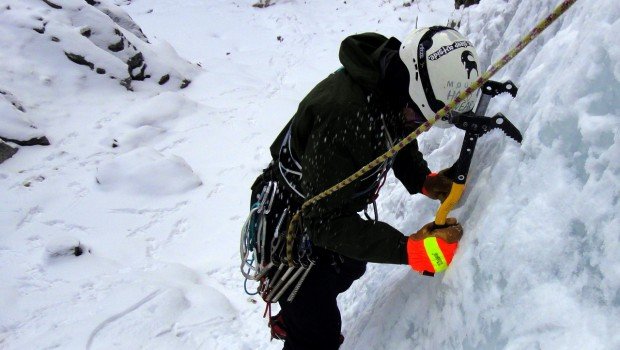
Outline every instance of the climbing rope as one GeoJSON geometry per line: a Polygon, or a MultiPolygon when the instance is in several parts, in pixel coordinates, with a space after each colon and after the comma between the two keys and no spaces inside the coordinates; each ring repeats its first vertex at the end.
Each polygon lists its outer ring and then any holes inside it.
{"type": "MultiPolygon", "coordinates": [[[[447,115],[454,107],[465,99],[487,82],[493,75],[507,64],[548,27],[571,7],[578,0],[564,0],[561,4],[556,7],[547,17],[542,20],[518,43],[512,49],[496,62],[483,74],[473,83],[453,100],[436,113],[437,114],[419,127],[387,151],[345,179],[303,203],[301,210],[296,213],[291,222],[297,223],[301,216],[301,212],[309,206],[345,187],[349,184],[358,179],[372,169],[393,157],[402,149],[414,140],[421,134],[429,129],[434,123],[447,115]]],[[[291,251],[293,247],[288,247],[291,251]]],[[[292,242],[288,244],[292,246],[292,242]]]]}

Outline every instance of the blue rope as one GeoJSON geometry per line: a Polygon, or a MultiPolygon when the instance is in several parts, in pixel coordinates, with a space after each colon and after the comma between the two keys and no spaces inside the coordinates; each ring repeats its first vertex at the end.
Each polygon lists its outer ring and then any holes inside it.
{"type": "MultiPolygon", "coordinates": [[[[250,217],[250,221],[248,225],[248,230],[244,240],[244,245],[246,250],[252,251],[252,258],[246,261],[246,265],[248,266],[247,271],[248,275],[251,271],[255,258],[255,248],[257,241],[257,230],[259,225],[260,217],[257,217],[258,213],[256,212],[250,217]]],[[[244,289],[245,293],[251,296],[259,294],[258,290],[253,293],[248,290],[248,283],[249,279],[246,278],[244,282],[244,289]]],[[[257,209],[260,205],[260,200],[251,205],[251,210],[257,209]]]]}
{"type": "MultiPolygon", "coordinates": [[[[248,291],[248,287],[247,285],[248,281],[247,277],[244,282],[244,290],[247,295],[253,296],[259,294],[259,293],[258,289],[256,292],[252,293],[248,291]]],[[[246,262],[250,265],[249,266],[252,266],[254,259],[254,257],[251,257],[253,258],[246,262]]],[[[249,267],[248,269],[248,273],[250,272],[251,268],[249,267]]]]}
{"type": "MultiPolygon", "coordinates": [[[[248,235],[246,241],[246,249],[249,245],[249,247],[253,247],[256,245],[257,241],[257,231],[260,217],[257,221],[256,214],[257,216],[258,212],[254,212],[256,213],[250,217],[250,222],[248,226],[248,235]]],[[[256,202],[251,206],[251,210],[252,210],[259,207],[260,203],[261,202],[256,202]]]]}

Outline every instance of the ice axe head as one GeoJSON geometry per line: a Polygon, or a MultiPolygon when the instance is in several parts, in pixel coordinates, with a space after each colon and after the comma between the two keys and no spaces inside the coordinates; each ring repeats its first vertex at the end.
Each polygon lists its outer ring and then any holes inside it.
{"type": "Polygon", "coordinates": [[[519,143],[521,143],[523,138],[519,130],[511,123],[509,119],[505,117],[502,113],[498,113],[493,117],[489,119],[489,130],[494,129],[499,129],[503,131],[507,136],[513,139],[519,143]]]}

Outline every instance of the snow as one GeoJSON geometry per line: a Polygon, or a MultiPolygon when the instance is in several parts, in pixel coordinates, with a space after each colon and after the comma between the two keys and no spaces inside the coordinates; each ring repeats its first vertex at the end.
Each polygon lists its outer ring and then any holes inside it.
{"type": "Polygon", "coordinates": [[[43,136],[42,132],[34,127],[24,111],[15,106],[21,106],[15,100],[11,101],[6,97],[13,97],[7,93],[0,96],[0,113],[3,117],[2,137],[13,140],[28,140],[34,138],[42,137],[43,136]]]}
{"type": "MultiPolygon", "coordinates": [[[[39,0],[1,0],[0,11],[0,92],[0,136],[47,136],[52,145],[25,147],[0,166],[0,349],[137,349],[280,349],[281,342],[270,342],[261,300],[244,294],[238,251],[239,231],[248,211],[249,185],[269,160],[268,147],[295,110],[299,101],[314,85],[340,66],[336,55],[341,40],[348,34],[371,31],[402,38],[414,27],[461,20],[461,31],[475,43],[484,67],[500,57],[559,1],[551,0],[483,0],[480,5],[455,11],[451,0],[418,0],[407,7],[395,0],[356,2],[277,0],[275,5],[260,10],[251,6],[255,0],[219,1],[101,1],[96,8],[76,0],[62,2],[63,11],[55,10],[39,0]],[[106,50],[116,29],[144,55],[151,79],[132,82],[133,91],[128,91],[108,75],[128,76],[126,51],[116,55],[106,50]],[[68,60],[63,50],[75,50],[107,70],[104,76],[68,60]],[[87,25],[100,31],[87,38],[79,33],[87,25]],[[42,21],[47,21],[43,35],[31,29],[42,21]],[[168,84],[157,84],[164,73],[172,74],[168,84]],[[186,89],[179,88],[185,78],[193,80],[186,89]]],[[[434,278],[416,275],[407,266],[371,265],[366,275],[338,299],[343,315],[344,349],[620,349],[620,335],[616,329],[620,319],[620,204],[620,45],[616,37],[620,29],[620,5],[614,0],[580,1],[494,78],[512,80],[521,88],[515,100],[505,96],[493,100],[488,113],[503,112],[524,134],[521,146],[497,131],[484,136],[478,143],[465,196],[453,214],[462,222],[466,232],[450,269],[434,278]]],[[[381,192],[379,217],[408,234],[434,218],[437,202],[409,194],[391,176],[381,192]]],[[[458,155],[463,131],[434,128],[420,138],[420,147],[434,171],[451,165],[458,155]]]]}
{"type": "Polygon", "coordinates": [[[190,166],[181,157],[173,156],[167,157],[151,148],[143,147],[130,151],[103,163],[98,168],[96,180],[103,191],[112,191],[116,190],[135,195],[160,195],[179,194],[200,186],[201,181],[193,172],[190,166]]]}

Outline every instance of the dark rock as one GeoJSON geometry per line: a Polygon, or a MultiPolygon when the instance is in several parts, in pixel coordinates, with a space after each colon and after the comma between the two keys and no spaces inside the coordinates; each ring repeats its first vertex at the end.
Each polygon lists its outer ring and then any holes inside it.
{"type": "Polygon", "coordinates": [[[191,82],[192,81],[188,79],[184,79],[181,84],[180,87],[182,89],[186,88],[191,82]]]}
{"type": "Polygon", "coordinates": [[[51,261],[58,259],[66,259],[73,256],[80,256],[86,253],[91,253],[91,249],[80,242],[80,241],[73,237],[65,236],[56,236],[49,241],[45,249],[47,254],[47,258],[51,261]]]}
{"type": "Polygon", "coordinates": [[[9,145],[5,143],[0,141],[0,164],[4,162],[6,160],[12,157],[19,150],[16,148],[14,148],[9,145]]]}
{"type": "Polygon", "coordinates": [[[121,38],[120,41],[114,44],[109,45],[108,48],[110,51],[114,52],[118,52],[124,49],[124,45],[125,41],[124,38],[121,38]]]}
{"type": "Polygon", "coordinates": [[[92,30],[89,28],[82,28],[80,32],[83,37],[89,38],[92,34],[92,30]]]}
{"type": "Polygon", "coordinates": [[[170,76],[171,75],[167,74],[163,76],[162,76],[158,83],[160,84],[158,85],[162,85],[168,82],[170,78],[170,76]]]}
{"type": "Polygon", "coordinates": [[[143,53],[139,52],[133,56],[127,61],[128,69],[129,74],[132,79],[142,81],[145,79],[145,71],[147,66],[144,62],[144,58],[143,53]],[[140,68],[137,74],[134,72],[136,68],[140,68]]]}
{"type": "Polygon", "coordinates": [[[65,52],[65,54],[71,61],[80,65],[84,65],[89,67],[92,71],[94,68],[94,64],[91,62],[87,61],[84,57],[84,56],[79,55],[65,52]]]}
{"type": "Polygon", "coordinates": [[[96,71],[96,73],[101,74],[105,74],[106,72],[106,70],[102,68],[97,68],[96,71]]]}
{"type": "Polygon", "coordinates": [[[58,37],[52,36],[51,40],[54,42],[60,42],[60,39],[58,37]]]}
{"type": "Polygon", "coordinates": [[[138,74],[134,74],[134,73],[130,71],[130,74],[134,80],[142,81],[151,76],[149,75],[145,75],[145,71],[147,67],[147,63],[143,64],[138,74]]]}
{"type": "Polygon", "coordinates": [[[6,142],[11,142],[21,146],[32,146],[37,145],[46,146],[50,145],[50,143],[48,139],[44,136],[24,141],[20,140],[11,139],[0,136],[0,139],[6,142]]]}
{"type": "Polygon", "coordinates": [[[62,9],[62,6],[56,4],[48,0],[41,0],[51,7],[55,9],[62,9]]]}
{"type": "Polygon", "coordinates": [[[128,67],[130,71],[141,66],[144,62],[144,57],[142,53],[138,51],[138,53],[130,58],[127,62],[128,67]]]}
{"type": "Polygon", "coordinates": [[[127,77],[129,78],[122,79],[120,82],[120,85],[124,87],[129,91],[133,91],[133,89],[131,85],[132,80],[131,77],[127,77]]]}
{"type": "Polygon", "coordinates": [[[45,33],[46,28],[45,27],[47,23],[44,23],[42,27],[40,28],[33,28],[33,30],[41,34],[45,33]]]}
{"type": "Polygon", "coordinates": [[[125,38],[123,34],[117,29],[115,29],[115,35],[120,37],[120,40],[116,43],[112,44],[108,46],[108,49],[113,52],[118,52],[124,49],[125,47],[125,38]]]}
{"type": "Polygon", "coordinates": [[[455,9],[459,9],[460,7],[461,6],[468,7],[472,5],[479,4],[480,0],[455,0],[455,9]]]}
{"type": "Polygon", "coordinates": [[[259,0],[259,2],[252,5],[253,7],[260,8],[265,8],[271,5],[274,5],[271,2],[271,0],[259,0]]]}

